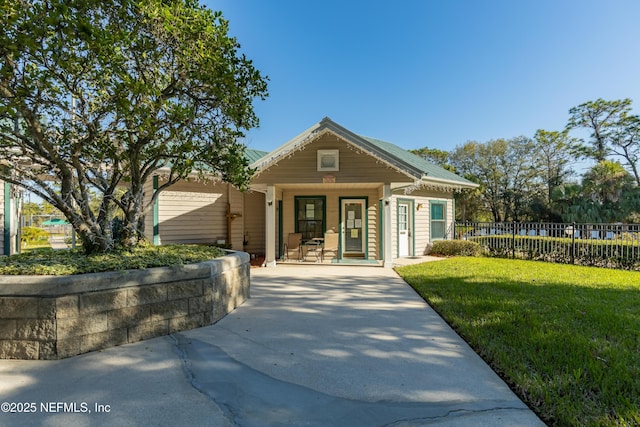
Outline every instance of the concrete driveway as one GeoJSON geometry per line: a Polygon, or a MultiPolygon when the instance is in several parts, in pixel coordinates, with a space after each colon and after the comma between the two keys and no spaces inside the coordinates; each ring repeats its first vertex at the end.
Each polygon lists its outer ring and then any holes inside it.
{"type": "Polygon", "coordinates": [[[252,298],[216,325],[58,361],[0,361],[0,402],[37,404],[33,413],[0,413],[0,425],[96,426],[100,425],[303,426],[540,426],[544,425],[510,390],[498,376],[460,339],[422,299],[391,270],[375,267],[329,266],[304,265],[252,270],[252,298]],[[50,402],[69,404],[52,413],[50,402]],[[80,410],[68,412],[74,403],[80,410]]]}

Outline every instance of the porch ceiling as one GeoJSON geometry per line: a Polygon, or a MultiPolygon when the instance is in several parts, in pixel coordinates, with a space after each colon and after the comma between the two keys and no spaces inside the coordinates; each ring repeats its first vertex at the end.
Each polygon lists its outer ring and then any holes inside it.
{"type": "MultiPolygon", "coordinates": [[[[377,183],[367,182],[369,183],[333,183],[329,184],[317,183],[298,183],[276,184],[275,187],[286,190],[313,189],[319,189],[323,190],[328,189],[376,189],[380,188],[385,184],[381,182],[377,183]]],[[[410,187],[414,184],[406,183],[391,183],[390,185],[392,192],[410,187]]],[[[255,191],[266,192],[267,184],[254,184],[250,187],[255,191]]]]}
{"type": "Polygon", "coordinates": [[[317,189],[373,189],[380,188],[384,183],[333,183],[329,184],[317,183],[318,184],[310,183],[305,184],[276,184],[277,187],[281,189],[317,189]]]}

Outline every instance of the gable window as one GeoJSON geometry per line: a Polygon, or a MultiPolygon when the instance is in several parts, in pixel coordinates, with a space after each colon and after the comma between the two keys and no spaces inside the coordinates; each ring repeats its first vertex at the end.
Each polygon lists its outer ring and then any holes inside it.
{"type": "Polygon", "coordinates": [[[437,240],[444,239],[446,230],[446,203],[442,202],[432,201],[430,204],[430,220],[431,240],[437,240]]]}
{"type": "Polygon", "coordinates": [[[295,226],[295,231],[302,233],[302,237],[303,241],[309,240],[315,238],[320,238],[324,236],[325,226],[325,197],[304,197],[300,196],[295,198],[296,221],[295,226]]]}
{"type": "Polygon", "coordinates": [[[339,150],[336,149],[332,150],[317,150],[317,171],[339,171],[339,150]]]}

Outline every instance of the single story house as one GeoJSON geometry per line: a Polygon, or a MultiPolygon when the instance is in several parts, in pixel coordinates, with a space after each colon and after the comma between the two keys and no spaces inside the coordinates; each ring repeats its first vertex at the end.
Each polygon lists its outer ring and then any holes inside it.
{"type": "Polygon", "coordinates": [[[19,218],[18,211],[20,204],[20,198],[16,186],[12,185],[8,182],[0,181],[0,255],[10,255],[20,252],[19,229],[19,218]]]}
{"type": "MultiPolygon", "coordinates": [[[[393,144],[356,134],[326,117],[270,153],[247,149],[247,155],[256,171],[249,192],[242,193],[229,184],[199,182],[195,180],[179,182],[161,193],[151,215],[147,215],[145,227],[147,234],[155,244],[184,243],[225,243],[233,249],[264,255],[266,266],[275,266],[285,255],[289,237],[300,237],[303,243],[301,257],[318,246],[312,246],[328,233],[338,235],[336,248],[325,257],[325,262],[344,262],[354,259],[391,266],[393,258],[421,255],[432,241],[445,238],[455,216],[454,191],[478,186],[474,183],[435,165],[393,144]]],[[[161,173],[148,183],[148,197],[163,180],[161,173]]]]}

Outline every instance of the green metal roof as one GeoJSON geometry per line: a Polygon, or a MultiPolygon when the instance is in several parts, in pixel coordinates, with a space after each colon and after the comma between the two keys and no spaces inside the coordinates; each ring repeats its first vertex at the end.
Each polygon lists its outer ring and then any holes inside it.
{"type": "Polygon", "coordinates": [[[269,154],[268,152],[259,150],[251,149],[247,148],[245,151],[245,155],[249,162],[251,164],[255,162],[261,158],[269,154]]]}
{"type": "Polygon", "coordinates": [[[467,184],[472,182],[458,175],[432,163],[394,144],[385,141],[363,136],[359,136],[364,139],[402,161],[420,170],[429,177],[439,179],[454,181],[467,184]]]}

